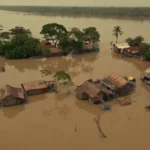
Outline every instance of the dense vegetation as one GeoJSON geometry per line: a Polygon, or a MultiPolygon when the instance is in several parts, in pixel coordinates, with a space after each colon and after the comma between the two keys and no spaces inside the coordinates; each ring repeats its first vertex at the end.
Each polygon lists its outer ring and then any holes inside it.
{"type": "MultiPolygon", "coordinates": [[[[51,52],[50,53],[50,48],[46,49],[48,48],[43,47],[39,40],[33,37],[32,36],[32,32],[28,29],[23,28],[25,27],[20,27],[18,26],[13,28],[8,31],[3,31],[3,27],[1,25],[0,28],[0,55],[6,57],[4,58],[13,59],[18,59],[27,58],[35,56],[49,56],[51,52]]],[[[62,49],[64,54],[67,54],[73,51],[73,50],[77,50],[81,51],[82,46],[87,43],[93,46],[100,40],[100,35],[96,28],[94,27],[90,27],[86,28],[81,31],[80,29],[76,28],[72,28],[72,29],[68,31],[64,26],[56,23],[50,23],[52,24],[47,24],[43,26],[41,32],[40,32],[44,37],[47,42],[49,42],[57,47],[62,49]]]]}
{"type": "Polygon", "coordinates": [[[145,39],[141,36],[138,36],[134,38],[127,38],[126,41],[130,46],[139,46],[140,48],[140,50],[138,54],[139,55],[145,56],[146,60],[150,61],[150,44],[149,43],[145,43],[144,40],[145,39]]]}
{"type": "Polygon", "coordinates": [[[34,56],[41,54],[41,52],[39,44],[39,40],[31,36],[32,34],[30,30],[22,27],[15,27],[6,32],[1,32],[3,31],[1,28],[0,37],[0,55],[1,55],[9,59],[17,59],[26,58],[34,56]]]}
{"type": "Polygon", "coordinates": [[[82,17],[103,17],[120,18],[131,18],[140,19],[144,18],[145,19],[149,19],[150,17],[150,8],[148,7],[62,7],[44,6],[0,6],[0,10],[4,10],[20,12],[33,13],[35,13],[43,15],[63,16],[82,17]]]}

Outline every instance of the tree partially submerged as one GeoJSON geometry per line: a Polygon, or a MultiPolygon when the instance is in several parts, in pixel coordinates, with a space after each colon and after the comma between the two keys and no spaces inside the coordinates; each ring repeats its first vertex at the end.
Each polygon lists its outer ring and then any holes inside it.
{"type": "Polygon", "coordinates": [[[116,44],[118,41],[119,35],[122,35],[123,33],[123,32],[120,26],[115,26],[113,30],[113,34],[116,38],[116,44]]]}
{"type": "Polygon", "coordinates": [[[52,43],[56,45],[57,45],[60,40],[64,38],[65,38],[66,34],[67,34],[67,30],[66,29],[63,25],[55,23],[50,23],[52,24],[46,24],[43,26],[41,31],[40,34],[43,34],[45,39],[48,41],[54,42],[52,43]]]}
{"type": "Polygon", "coordinates": [[[5,57],[9,59],[17,59],[26,58],[38,55],[39,51],[38,48],[39,40],[30,36],[24,35],[17,35],[15,36],[9,41],[5,43],[3,47],[4,47],[5,53],[5,57]]]}
{"type": "Polygon", "coordinates": [[[64,82],[62,83],[67,84],[72,83],[72,79],[70,75],[64,71],[58,71],[55,73],[50,72],[52,71],[46,70],[41,70],[42,75],[47,76],[52,75],[55,81],[58,82],[64,82]]]}

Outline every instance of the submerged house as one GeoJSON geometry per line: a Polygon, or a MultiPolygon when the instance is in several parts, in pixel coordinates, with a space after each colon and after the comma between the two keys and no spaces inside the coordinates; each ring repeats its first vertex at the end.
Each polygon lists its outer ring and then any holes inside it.
{"type": "Polygon", "coordinates": [[[131,84],[129,80],[122,77],[117,74],[113,73],[111,74],[107,77],[105,78],[101,81],[102,85],[102,86],[106,86],[113,91],[114,91],[116,96],[118,95],[119,96],[125,95],[132,91],[133,89],[133,84],[131,84]]]}
{"type": "Polygon", "coordinates": [[[58,48],[58,47],[55,46],[57,45],[54,45],[49,42],[45,40],[43,40],[39,43],[41,43],[41,47],[44,49],[48,49],[49,51],[49,55],[48,53],[47,57],[59,56],[62,56],[63,54],[63,50],[58,48]]]}
{"type": "Polygon", "coordinates": [[[51,57],[56,56],[63,56],[63,50],[55,47],[56,48],[52,48],[48,49],[50,50],[50,55],[51,57]]]}
{"type": "Polygon", "coordinates": [[[89,81],[85,81],[83,84],[76,88],[76,95],[78,99],[83,100],[89,100],[93,102],[94,103],[103,102],[101,101],[107,100],[107,96],[106,92],[105,92],[99,88],[96,84],[91,81],[87,80],[89,81]]]}
{"type": "Polygon", "coordinates": [[[123,53],[125,49],[131,48],[130,47],[128,43],[119,43],[117,44],[113,44],[113,48],[114,52],[119,53],[123,53]]]}
{"type": "Polygon", "coordinates": [[[49,92],[54,92],[55,90],[55,82],[53,81],[49,81],[39,80],[37,81],[33,81],[26,83],[22,83],[21,85],[23,89],[27,94],[28,95],[33,95],[49,92]]]}
{"type": "Polygon", "coordinates": [[[123,54],[128,57],[133,57],[137,55],[140,50],[140,47],[138,46],[131,46],[128,48],[124,49],[124,50],[123,54]]]}
{"type": "Polygon", "coordinates": [[[10,86],[11,85],[6,85],[5,88],[1,89],[0,90],[0,105],[3,106],[7,106],[16,105],[23,104],[25,101],[25,96],[23,91],[22,88],[18,88],[10,86]]]}
{"type": "Polygon", "coordinates": [[[150,67],[148,68],[147,68],[142,76],[141,80],[146,84],[150,86],[150,67]]]}

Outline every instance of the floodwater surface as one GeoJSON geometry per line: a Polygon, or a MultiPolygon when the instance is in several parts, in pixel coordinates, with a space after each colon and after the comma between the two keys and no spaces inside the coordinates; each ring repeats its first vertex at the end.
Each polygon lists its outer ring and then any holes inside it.
{"type": "Polygon", "coordinates": [[[11,149],[18,150],[47,150],[51,149],[56,150],[60,149],[71,150],[92,150],[100,150],[98,149],[108,150],[112,149],[119,150],[142,150],[149,150],[150,144],[149,140],[150,138],[150,112],[147,112],[144,107],[150,100],[150,89],[140,82],[140,78],[141,74],[146,68],[150,66],[149,62],[143,62],[135,60],[121,59],[114,56],[111,51],[109,43],[115,40],[112,36],[112,30],[115,25],[120,25],[125,34],[119,39],[122,41],[129,36],[133,37],[137,35],[143,35],[146,41],[150,40],[150,35],[148,32],[150,24],[150,21],[121,20],[86,18],[73,18],[49,17],[33,15],[25,15],[16,13],[0,11],[0,19],[5,31],[15,26],[23,26],[30,29],[33,33],[33,36],[41,38],[39,34],[41,28],[43,24],[55,22],[63,24],[68,28],[75,27],[83,28],[91,26],[95,26],[99,31],[101,33],[100,52],[98,53],[79,55],[74,55],[71,57],[65,57],[47,58],[32,60],[5,60],[4,58],[0,58],[0,66],[5,67],[6,72],[0,74],[0,89],[7,84],[19,87],[22,82],[43,79],[47,80],[52,77],[43,77],[39,71],[43,69],[48,69],[54,72],[60,70],[64,70],[70,73],[75,85],[74,87],[60,87],[58,95],[54,93],[28,97],[28,103],[24,105],[4,108],[0,108],[0,146],[2,150],[7,150],[11,149]],[[105,77],[114,71],[122,76],[134,76],[137,80],[136,91],[127,97],[132,99],[132,105],[124,107],[120,106],[116,100],[108,103],[112,106],[112,111],[104,112],[100,109],[100,105],[94,105],[89,102],[77,100],[75,95],[74,88],[86,80],[90,78],[96,79],[105,77]],[[107,138],[102,138],[94,120],[94,118],[100,115],[100,126],[107,138]]]}

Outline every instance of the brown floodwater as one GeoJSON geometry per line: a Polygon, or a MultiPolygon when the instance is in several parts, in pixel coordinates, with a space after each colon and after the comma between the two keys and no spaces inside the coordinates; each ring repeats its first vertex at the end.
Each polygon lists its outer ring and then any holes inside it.
{"type": "Polygon", "coordinates": [[[124,35],[120,39],[120,41],[129,36],[133,37],[137,35],[143,35],[147,42],[150,38],[149,29],[150,21],[141,21],[112,19],[78,18],[49,17],[33,15],[24,15],[20,13],[16,13],[0,11],[0,17],[1,23],[6,31],[7,30],[17,25],[32,29],[33,35],[40,38],[39,32],[43,24],[48,23],[55,22],[64,24],[68,29],[74,26],[82,28],[90,26],[96,26],[101,34],[100,53],[87,54],[83,55],[74,55],[71,57],[58,57],[54,58],[30,60],[6,60],[0,57],[0,66],[5,67],[6,72],[0,74],[0,89],[7,84],[19,87],[22,82],[24,82],[41,79],[48,79],[51,77],[42,77],[40,70],[44,69],[48,69],[54,72],[58,70],[65,70],[71,74],[75,86],[80,84],[87,79],[91,78],[95,79],[104,77],[113,72],[117,73],[123,76],[133,75],[137,80],[137,86],[135,92],[126,98],[132,98],[132,105],[124,107],[120,106],[116,100],[109,102],[113,110],[104,113],[100,108],[101,105],[94,105],[89,102],[77,100],[74,91],[74,87],[59,87],[59,94],[47,94],[29,97],[28,98],[28,103],[24,105],[4,108],[0,108],[0,146],[2,150],[14,149],[15,150],[47,150],[52,149],[56,150],[60,149],[69,150],[92,150],[100,150],[98,149],[108,150],[112,149],[117,150],[135,150],[142,150],[140,149],[149,150],[150,144],[149,140],[150,136],[150,112],[147,112],[144,108],[149,101],[150,105],[150,89],[140,82],[140,78],[141,74],[146,68],[150,66],[150,62],[143,62],[135,60],[121,59],[114,56],[111,51],[109,43],[113,40],[115,40],[112,36],[112,28],[116,25],[120,25],[124,31],[124,35]],[[107,138],[102,138],[100,134],[94,119],[97,115],[101,117],[100,121],[100,125],[107,138]]]}

